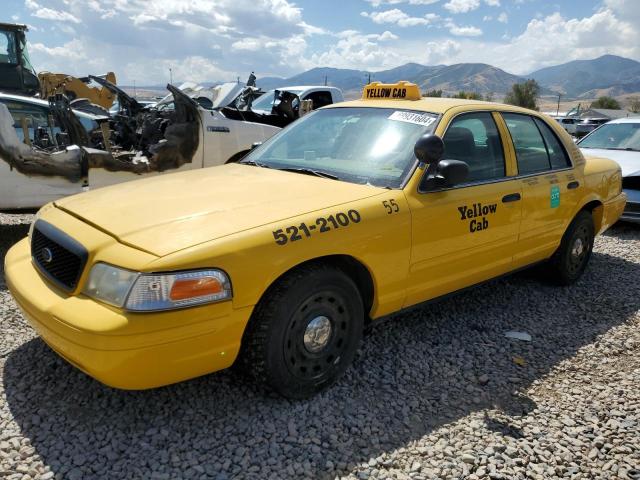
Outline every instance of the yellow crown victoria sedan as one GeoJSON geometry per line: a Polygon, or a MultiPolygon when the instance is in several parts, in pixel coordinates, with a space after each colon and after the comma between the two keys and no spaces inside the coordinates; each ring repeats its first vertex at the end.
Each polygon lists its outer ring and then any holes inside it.
{"type": "Polygon", "coordinates": [[[221,370],[237,363],[282,395],[294,398],[309,396],[334,382],[353,360],[365,323],[543,261],[552,280],[567,285],[579,279],[589,260],[595,235],[614,224],[625,206],[619,166],[610,160],[585,158],[562,128],[548,117],[529,110],[494,103],[438,98],[422,98],[417,86],[402,82],[392,85],[372,84],[366,87],[361,100],[337,104],[305,116],[259,147],[237,164],[163,176],[105,188],[57,201],[41,209],[28,236],[7,253],[5,269],[8,286],[27,318],[46,343],[69,362],[105,384],[124,389],[147,389],[221,370]]]}

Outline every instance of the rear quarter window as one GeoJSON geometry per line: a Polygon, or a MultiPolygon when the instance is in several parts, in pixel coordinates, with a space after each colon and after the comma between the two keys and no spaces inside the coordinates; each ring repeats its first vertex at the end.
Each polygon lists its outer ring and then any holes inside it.
{"type": "Polygon", "coordinates": [[[555,133],[552,130],[545,122],[535,117],[535,121],[542,135],[546,145],[552,169],[560,169],[570,167],[571,163],[568,155],[555,133]]]}

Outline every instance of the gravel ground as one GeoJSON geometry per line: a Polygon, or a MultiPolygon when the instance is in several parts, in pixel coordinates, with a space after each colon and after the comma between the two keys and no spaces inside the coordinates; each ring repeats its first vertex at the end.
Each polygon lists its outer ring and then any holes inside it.
{"type": "MultiPolygon", "coordinates": [[[[591,264],[581,282],[570,288],[551,287],[527,272],[477,288],[454,298],[404,314],[372,329],[353,367],[333,389],[307,401],[289,402],[268,393],[227,371],[153,391],[127,392],[106,388],[58,358],[27,326],[7,291],[0,273],[0,477],[11,479],[48,478],[134,478],[138,479],[211,478],[222,479],[377,478],[414,479],[447,478],[527,478],[640,479],[640,228],[619,225],[597,241],[591,264]],[[526,331],[533,337],[531,342],[505,338],[505,331],[526,331]]],[[[0,216],[0,259],[9,245],[25,235],[30,216],[0,216]]]]}

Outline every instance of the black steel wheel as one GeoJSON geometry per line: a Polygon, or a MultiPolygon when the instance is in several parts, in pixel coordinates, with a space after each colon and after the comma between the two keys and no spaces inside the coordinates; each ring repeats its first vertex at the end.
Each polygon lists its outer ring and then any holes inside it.
{"type": "Polygon", "coordinates": [[[313,265],[296,270],[288,275],[271,288],[257,307],[244,336],[240,360],[247,371],[285,397],[297,399],[308,397],[332,384],[346,369],[352,361],[362,337],[364,315],[361,295],[356,285],[345,273],[333,267],[321,265],[313,265]]]}
{"type": "Polygon", "coordinates": [[[573,283],[578,280],[583,273],[587,266],[591,255],[595,233],[592,215],[587,211],[581,211],[572,221],[564,235],[560,246],[550,261],[550,269],[551,279],[555,282],[562,285],[568,285],[573,283]]]}

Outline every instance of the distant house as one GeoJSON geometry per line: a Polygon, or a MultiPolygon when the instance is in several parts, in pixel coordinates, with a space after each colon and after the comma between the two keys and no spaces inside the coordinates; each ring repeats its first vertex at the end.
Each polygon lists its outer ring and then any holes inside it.
{"type": "Polygon", "coordinates": [[[631,117],[635,117],[640,116],[636,113],[633,113],[627,110],[621,109],[608,109],[592,108],[588,108],[580,113],[580,118],[595,117],[605,117],[611,120],[621,118],[631,117]]]}
{"type": "Polygon", "coordinates": [[[622,109],[608,109],[594,108],[588,107],[590,108],[583,109],[577,108],[567,113],[567,116],[576,117],[581,119],[594,118],[611,120],[615,119],[640,116],[639,114],[630,112],[630,111],[622,109]]]}

